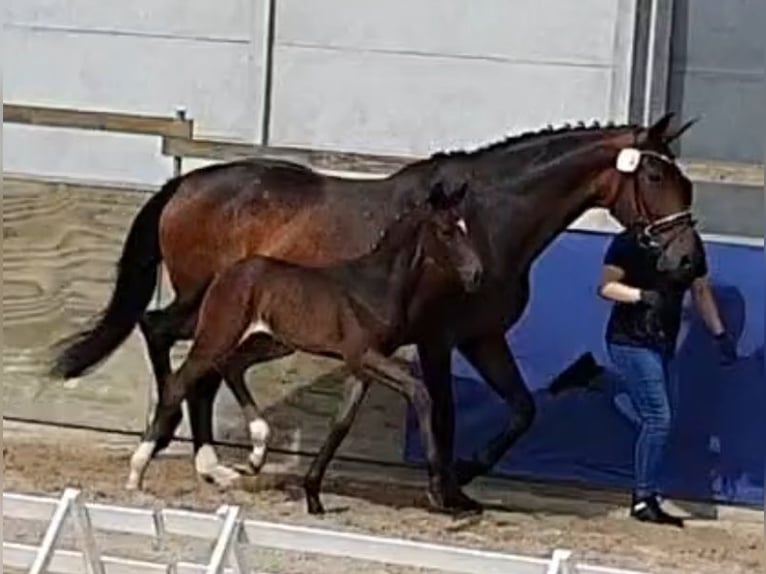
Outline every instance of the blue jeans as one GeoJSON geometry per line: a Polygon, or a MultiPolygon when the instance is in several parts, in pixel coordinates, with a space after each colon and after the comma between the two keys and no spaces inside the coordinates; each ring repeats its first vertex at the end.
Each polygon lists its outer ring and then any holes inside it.
{"type": "Polygon", "coordinates": [[[671,427],[671,411],[667,388],[669,357],[649,348],[611,344],[607,344],[608,351],[615,367],[620,374],[621,384],[631,400],[639,426],[639,432],[634,452],[635,495],[639,497],[649,496],[658,493],[658,475],[671,427]]]}

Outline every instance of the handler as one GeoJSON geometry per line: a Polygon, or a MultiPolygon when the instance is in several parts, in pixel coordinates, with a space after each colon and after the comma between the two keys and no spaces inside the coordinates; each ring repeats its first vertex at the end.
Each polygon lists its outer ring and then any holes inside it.
{"type": "Polygon", "coordinates": [[[696,267],[682,279],[669,280],[666,274],[657,270],[658,254],[642,245],[636,232],[628,230],[616,235],[605,254],[599,293],[603,298],[614,302],[606,330],[607,349],[637,416],[639,427],[634,453],[634,473],[635,481],[630,515],[637,520],[683,527],[682,519],[668,514],[661,508],[658,487],[659,471],[671,424],[671,412],[667,389],[669,364],[674,356],[681,320],[682,303],[686,291],[691,289],[695,306],[715,338],[724,364],[729,364],[737,360],[736,345],[724,328],[709,282],[706,257],[701,239],[697,236],[701,253],[696,267]]]}

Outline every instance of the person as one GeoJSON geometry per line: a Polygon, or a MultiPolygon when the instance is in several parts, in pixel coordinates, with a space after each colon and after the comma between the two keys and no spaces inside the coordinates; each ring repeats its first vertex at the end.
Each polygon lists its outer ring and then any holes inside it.
{"type": "Polygon", "coordinates": [[[659,252],[644,245],[635,231],[626,230],[614,236],[604,256],[599,295],[613,303],[605,334],[607,351],[620,379],[619,383],[631,405],[617,405],[624,412],[632,409],[632,418],[639,428],[634,450],[634,486],[630,516],[640,521],[683,526],[683,520],[666,512],[662,507],[658,486],[658,476],[671,426],[671,411],[668,393],[668,378],[669,366],[674,356],[681,322],[682,304],[686,292],[690,290],[696,307],[707,327],[715,338],[724,365],[736,361],[736,345],[724,327],[709,281],[707,259],[701,238],[695,233],[700,255],[687,273],[674,273],[658,270],[659,252]]]}

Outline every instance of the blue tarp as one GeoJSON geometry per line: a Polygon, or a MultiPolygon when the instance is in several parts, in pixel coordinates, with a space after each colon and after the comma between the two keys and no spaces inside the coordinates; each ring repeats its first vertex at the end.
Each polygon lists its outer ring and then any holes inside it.
{"type": "MultiPolygon", "coordinates": [[[[537,262],[533,271],[531,301],[521,321],[507,336],[529,388],[534,394],[539,413],[533,426],[494,470],[499,474],[540,479],[572,480],[589,484],[629,489],[632,484],[632,459],[636,428],[614,405],[615,381],[602,336],[610,307],[595,294],[602,258],[611,235],[569,231],[558,238],[537,262]],[[553,396],[545,390],[555,376],[585,352],[591,352],[608,371],[588,386],[553,396]]],[[[699,315],[687,301],[671,387],[674,428],[662,475],[663,492],[671,496],[762,505],[763,500],[766,439],[766,383],[763,360],[764,330],[764,252],[762,248],[709,242],[706,246],[714,289],[727,326],[737,339],[741,361],[730,367],[719,366],[717,351],[699,315]]],[[[458,353],[454,353],[453,366],[457,416],[456,453],[465,458],[508,423],[508,409],[458,353]]],[[[416,424],[410,411],[408,415],[405,457],[411,461],[422,461],[416,424]]]]}

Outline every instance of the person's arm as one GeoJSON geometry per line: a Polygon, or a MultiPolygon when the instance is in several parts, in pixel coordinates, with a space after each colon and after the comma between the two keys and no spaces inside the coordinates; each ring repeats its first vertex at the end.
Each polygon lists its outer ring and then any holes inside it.
{"type": "Polygon", "coordinates": [[[714,336],[719,336],[723,334],[725,330],[710,284],[708,276],[704,275],[695,279],[691,286],[692,296],[693,300],[698,311],[709,329],[714,336]]]}
{"type": "Polygon", "coordinates": [[[608,300],[625,303],[636,303],[640,301],[640,290],[621,282],[625,275],[624,271],[619,267],[607,264],[603,266],[602,274],[598,292],[600,296],[608,300]]]}
{"type": "Polygon", "coordinates": [[[657,303],[659,296],[656,292],[646,291],[628,285],[622,282],[625,273],[623,269],[615,265],[605,264],[602,271],[602,275],[598,291],[599,295],[605,299],[612,301],[624,303],[638,303],[640,302],[652,305],[657,303]]]}

